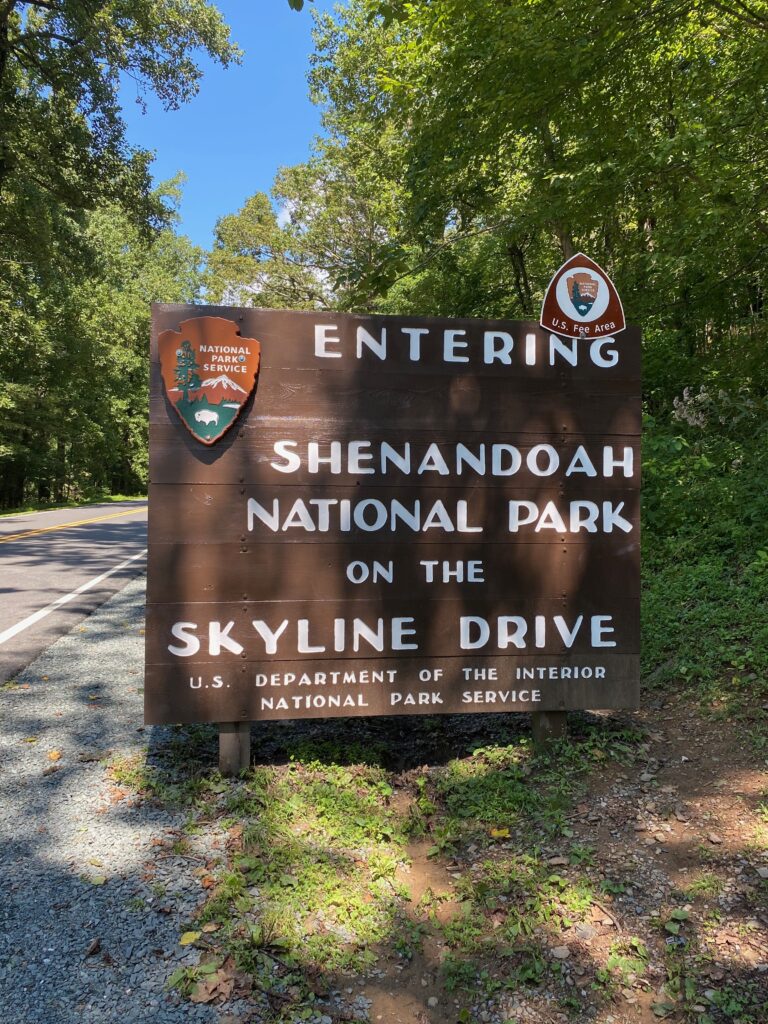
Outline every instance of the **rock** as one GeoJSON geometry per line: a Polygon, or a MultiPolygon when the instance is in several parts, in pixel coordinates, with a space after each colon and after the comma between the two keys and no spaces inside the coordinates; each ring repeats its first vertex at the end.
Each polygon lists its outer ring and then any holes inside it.
{"type": "Polygon", "coordinates": [[[568,858],[561,856],[554,856],[549,858],[546,863],[550,866],[565,866],[569,864],[568,858]]]}
{"type": "Polygon", "coordinates": [[[719,845],[723,843],[723,838],[713,832],[712,832],[707,835],[707,840],[714,845],[719,845]]]}
{"type": "Polygon", "coordinates": [[[551,951],[553,957],[558,960],[565,960],[569,958],[571,954],[570,947],[563,945],[552,948],[551,951]]]}
{"type": "Polygon", "coordinates": [[[644,782],[648,782],[653,781],[654,777],[651,773],[647,772],[643,772],[640,776],[640,781],[644,782]]]}
{"type": "Polygon", "coordinates": [[[435,996],[431,996],[427,1001],[427,1006],[433,1009],[437,1007],[439,1003],[439,999],[435,996]]]}
{"type": "Polygon", "coordinates": [[[758,875],[762,879],[768,879],[768,867],[758,867],[756,870],[758,875]]]}

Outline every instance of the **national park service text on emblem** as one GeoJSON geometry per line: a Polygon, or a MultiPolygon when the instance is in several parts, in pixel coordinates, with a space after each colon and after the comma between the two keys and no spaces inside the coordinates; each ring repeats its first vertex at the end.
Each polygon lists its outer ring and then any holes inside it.
{"type": "Polygon", "coordinates": [[[233,424],[253,391],[257,380],[260,361],[260,343],[255,339],[241,337],[234,322],[220,317],[202,316],[181,322],[177,330],[167,330],[161,333],[158,340],[161,371],[167,397],[191,435],[205,445],[211,445],[221,438],[233,424]]]}

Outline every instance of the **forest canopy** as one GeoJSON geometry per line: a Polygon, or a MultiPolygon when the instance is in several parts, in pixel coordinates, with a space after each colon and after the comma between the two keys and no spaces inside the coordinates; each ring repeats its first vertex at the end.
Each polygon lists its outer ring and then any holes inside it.
{"type": "Polygon", "coordinates": [[[315,40],[309,86],[323,117],[323,131],[307,161],[280,169],[270,195],[256,192],[238,209],[222,209],[210,253],[200,251],[175,231],[174,211],[181,182],[153,185],[149,156],[126,140],[116,89],[122,73],[173,108],[199,88],[201,52],[226,66],[240,56],[217,9],[203,0],[94,4],[86,0],[4,4],[0,16],[0,296],[5,326],[0,346],[0,505],[7,507],[113,490],[137,491],[146,485],[147,318],[151,301],[204,301],[287,308],[537,319],[545,285],[562,259],[581,249],[606,267],[620,291],[629,320],[643,327],[646,411],[661,426],[695,433],[703,422],[753,434],[764,408],[767,379],[763,295],[768,234],[765,116],[768,75],[768,2],[760,0],[522,0],[510,4],[491,0],[351,0],[328,14],[291,0],[297,18],[315,18],[315,40]]]}
{"type": "Polygon", "coordinates": [[[187,301],[198,295],[202,253],[173,231],[180,182],[154,185],[150,170],[151,154],[130,146],[117,97],[121,76],[131,76],[140,95],[152,92],[170,109],[187,100],[199,88],[201,52],[226,66],[240,56],[218,11],[203,0],[44,0],[7,0],[0,5],[0,309],[4,329],[0,338],[0,507],[81,497],[95,492],[142,490],[146,479],[146,412],[149,304],[152,300],[187,301]]]}

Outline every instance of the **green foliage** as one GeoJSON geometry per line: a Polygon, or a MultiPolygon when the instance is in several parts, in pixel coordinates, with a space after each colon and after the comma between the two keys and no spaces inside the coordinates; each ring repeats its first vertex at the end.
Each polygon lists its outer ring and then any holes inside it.
{"type": "Polygon", "coordinates": [[[764,612],[768,599],[768,529],[764,497],[768,483],[768,469],[764,455],[768,431],[768,420],[758,400],[745,413],[743,396],[735,401],[723,389],[717,412],[701,418],[709,402],[677,403],[682,417],[671,424],[648,418],[644,451],[644,505],[643,666],[655,686],[679,679],[697,687],[705,700],[732,710],[752,704],[753,717],[768,690],[768,629],[764,612]]]}
{"type": "MultiPolygon", "coordinates": [[[[168,228],[147,236],[115,204],[89,214],[83,234],[97,263],[92,274],[60,281],[55,291],[45,297],[42,317],[27,324],[32,334],[21,341],[8,332],[0,340],[0,506],[18,506],[30,499],[59,502],[105,491],[136,493],[145,489],[147,469],[147,404],[150,301],[192,301],[198,293],[200,251],[168,228]]],[[[175,201],[176,186],[158,192],[175,201]]]]}
{"type": "Polygon", "coordinates": [[[0,10],[0,313],[4,327],[0,343],[0,508],[86,496],[101,490],[139,490],[146,480],[147,307],[152,300],[180,301],[197,295],[198,251],[171,231],[179,186],[153,189],[149,170],[150,154],[129,147],[117,99],[121,77],[135,81],[138,102],[151,90],[171,109],[196,94],[201,74],[197,61],[201,52],[225,65],[239,57],[218,11],[204,0],[120,0],[98,5],[83,0],[9,1],[0,10]]]}
{"type": "Polygon", "coordinates": [[[644,943],[635,936],[625,940],[613,941],[604,967],[597,969],[595,977],[595,986],[602,986],[612,991],[616,988],[630,984],[645,972],[649,959],[648,950],[644,943]]]}

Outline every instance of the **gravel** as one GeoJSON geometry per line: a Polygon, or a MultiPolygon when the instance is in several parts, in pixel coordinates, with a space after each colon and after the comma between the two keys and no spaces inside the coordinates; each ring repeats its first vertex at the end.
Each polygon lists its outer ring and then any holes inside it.
{"type": "MultiPolygon", "coordinates": [[[[134,754],[167,741],[169,730],[142,728],[143,637],[145,579],[139,577],[75,629],[52,646],[0,693],[3,710],[0,728],[0,988],[3,1019],[19,1024],[121,1024],[218,1022],[221,1013],[211,1006],[194,1006],[166,989],[167,978],[177,967],[196,963],[200,951],[179,946],[179,938],[200,900],[200,889],[190,872],[190,861],[163,860],[158,854],[158,839],[166,841],[183,822],[172,814],[114,793],[103,758],[134,754]],[[166,888],[167,904],[157,893],[166,888]]],[[[197,853],[202,863],[209,851],[202,847],[197,853]]]]}

